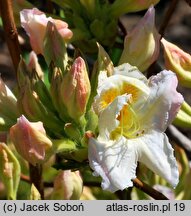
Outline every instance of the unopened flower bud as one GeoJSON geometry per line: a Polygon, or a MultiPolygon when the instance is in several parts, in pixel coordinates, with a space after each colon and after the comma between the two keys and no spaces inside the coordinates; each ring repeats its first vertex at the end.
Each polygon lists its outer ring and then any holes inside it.
{"type": "Polygon", "coordinates": [[[176,73],[177,76],[180,83],[181,84],[186,87],[191,87],[191,55],[185,52],[177,46],[172,43],[169,42],[163,38],[162,39],[161,41],[164,47],[164,53],[165,65],[166,69],[172,70],[172,71],[176,73]]]}
{"type": "Polygon", "coordinates": [[[66,108],[69,115],[72,119],[77,120],[83,115],[85,114],[86,108],[90,93],[90,84],[88,75],[86,65],[84,61],[81,57],[78,57],[74,62],[72,66],[70,71],[69,71],[64,75],[63,80],[61,86],[61,98],[60,98],[62,102],[66,108]]]}
{"type": "Polygon", "coordinates": [[[41,196],[39,192],[35,186],[33,183],[31,187],[30,200],[41,200],[41,196]]]}
{"type": "Polygon", "coordinates": [[[41,119],[46,112],[46,110],[41,101],[37,93],[32,89],[31,84],[29,80],[26,80],[26,83],[23,87],[19,93],[20,93],[18,100],[18,106],[22,113],[23,113],[29,118],[34,121],[37,119],[41,119]]]}
{"type": "Polygon", "coordinates": [[[90,188],[86,186],[84,186],[83,189],[82,196],[81,194],[80,200],[96,200],[96,199],[92,192],[90,188]]]}
{"type": "Polygon", "coordinates": [[[128,63],[132,65],[132,66],[136,66],[139,70],[143,72],[158,58],[160,47],[160,36],[157,31],[155,27],[155,11],[153,7],[150,7],[145,15],[135,27],[136,28],[133,28],[131,32],[129,32],[125,38],[124,45],[124,49],[121,56],[119,63],[119,64],[128,63]]]}
{"type": "Polygon", "coordinates": [[[7,198],[10,199],[16,199],[16,196],[19,183],[20,179],[20,173],[21,171],[19,163],[17,159],[6,144],[2,143],[0,143],[0,173],[1,179],[3,182],[6,188],[7,194],[7,198]]]}
{"type": "Polygon", "coordinates": [[[61,171],[55,179],[54,183],[54,187],[52,195],[52,199],[59,200],[61,199],[66,200],[76,200],[80,198],[82,192],[83,186],[82,178],[81,177],[79,171],[72,172],[71,170],[64,170],[66,171],[61,171]]]}
{"type": "Polygon", "coordinates": [[[18,109],[17,106],[17,100],[16,98],[11,91],[5,84],[1,78],[0,79],[0,130],[5,130],[9,129],[11,125],[15,123],[17,118],[19,115],[18,109]]]}
{"type": "Polygon", "coordinates": [[[45,129],[44,128],[42,122],[30,122],[22,115],[19,119],[18,117],[17,123],[13,126],[11,127],[10,132],[10,136],[11,140],[15,146],[16,149],[19,154],[26,160],[34,166],[39,163],[43,163],[46,159],[46,154],[48,150],[52,147],[52,142],[46,135],[45,129]]]}
{"type": "Polygon", "coordinates": [[[39,77],[39,78],[43,79],[44,75],[44,74],[40,65],[38,61],[38,59],[36,53],[33,51],[31,51],[29,57],[28,69],[32,72],[34,70],[35,70],[39,77]]]}
{"type": "Polygon", "coordinates": [[[46,30],[47,23],[50,21],[51,22],[55,24],[58,31],[64,40],[67,40],[71,38],[72,37],[72,33],[68,28],[68,24],[65,22],[60,20],[54,19],[51,17],[46,17],[46,15],[42,12],[36,8],[32,8],[34,9],[25,9],[20,12],[21,22],[22,25],[25,30],[29,36],[30,37],[30,41],[32,48],[35,52],[37,54],[43,54],[43,42],[46,30]]]}

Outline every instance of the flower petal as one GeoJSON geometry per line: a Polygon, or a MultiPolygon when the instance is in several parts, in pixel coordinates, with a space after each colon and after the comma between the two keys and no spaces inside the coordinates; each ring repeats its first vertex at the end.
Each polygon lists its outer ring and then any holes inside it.
{"type": "Polygon", "coordinates": [[[164,70],[163,71],[155,76],[152,76],[149,81],[150,93],[149,97],[147,101],[144,105],[141,110],[141,113],[139,113],[140,117],[139,117],[142,125],[144,125],[143,128],[148,129],[152,128],[162,132],[165,131],[167,127],[172,121],[175,117],[183,101],[183,98],[181,94],[176,91],[177,83],[178,83],[176,75],[173,72],[164,70]]]}
{"type": "Polygon", "coordinates": [[[151,132],[133,140],[136,140],[137,150],[139,156],[138,160],[143,163],[150,169],[157,174],[165,179],[174,187],[178,184],[179,179],[179,175],[176,161],[174,155],[174,151],[170,143],[169,142],[168,137],[163,133],[162,133],[155,131],[151,131],[151,132]]]}
{"type": "Polygon", "coordinates": [[[144,163],[148,168],[165,179],[174,187],[178,184],[178,176],[179,178],[178,170],[175,158],[173,154],[173,149],[170,144],[166,135],[157,131],[153,131],[149,133],[137,138],[128,140],[124,137],[120,137],[117,141],[106,141],[106,142],[94,139],[95,138],[90,138],[89,143],[89,151],[88,155],[90,166],[94,171],[94,175],[96,176],[100,175],[102,178],[102,188],[109,191],[114,192],[118,190],[122,190],[133,185],[131,180],[136,178],[136,173],[137,161],[144,163]]]}
{"type": "Polygon", "coordinates": [[[117,119],[117,114],[118,116],[120,112],[127,103],[130,97],[130,95],[123,95],[115,98],[115,99],[107,108],[102,111],[100,115],[98,124],[99,126],[99,134],[101,139],[105,140],[109,140],[110,138],[110,133],[114,130],[116,129],[119,124],[119,122],[117,119]]]}
{"type": "Polygon", "coordinates": [[[95,101],[93,105],[95,112],[98,114],[110,104],[117,96],[125,94],[131,94],[132,96],[133,104],[134,108],[140,107],[140,103],[141,105],[148,97],[150,89],[149,88],[145,83],[138,79],[132,77],[128,77],[123,75],[116,74],[116,75],[108,77],[102,85],[98,88],[97,93],[98,93],[96,97],[95,96],[95,101]]]}
{"type": "Polygon", "coordinates": [[[114,75],[123,75],[128,77],[132,77],[138,79],[142,81],[146,84],[148,84],[148,80],[147,79],[143,74],[144,73],[140,72],[136,66],[133,66],[127,63],[126,63],[119,65],[120,66],[114,68],[113,76],[114,75]]]}
{"type": "Polygon", "coordinates": [[[101,185],[104,190],[108,190],[114,192],[118,190],[124,190],[125,188],[133,186],[131,179],[136,178],[135,174],[137,163],[138,156],[135,151],[136,149],[132,143],[129,144],[127,139],[122,136],[119,140],[115,141],[104,142],[100,142],[93,138],[90,138],[89,143],[89,159],[90,167],[95,171],[94,174],[96,176],[100,175],[102,177],[102,181],[101,185]]]}
{"type": "Polygon", "coordinates": [[[17,124],[13,125],[10,129],[10,138],[15,146],[16,149],[19,154],[26,160],[35,166],[37,162],[38,163],[42,163],[46,160],[45,156],[49,149],[51,149],[52,145],[52,141],[46,136],[46,132],[43,126],[42,122],[29,122],[23,115],[17,120],[17,124]]]}
{"type": "Polygon", "coordinates": [[[42,43],[45,33],[46,26],[48,21],[45,14],[36,8],[32,8],[34,9],[25,9],[20,12],[21,24],[22,26],[25,30],[30,38],[30,41],[32,48],[36,53],[37,54],[43,53],[43,45],[42,43]]]}

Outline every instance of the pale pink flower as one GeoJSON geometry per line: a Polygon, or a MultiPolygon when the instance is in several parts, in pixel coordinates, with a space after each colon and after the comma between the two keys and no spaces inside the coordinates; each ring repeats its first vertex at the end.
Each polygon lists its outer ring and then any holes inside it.
{"type": "Polygon", "coordinates": [[[58,31],[63,38],[63,39],[67,41],[68,40],[73,36],[72,32],[69,28],[68,30],[68,25],[66,22],[56,19],[51,18],[53,17],[46,17],[45,13],[42,12],[36,8],[32,8],[34,9],[25,9],[20,12],[21,25],[25,30],[29,36],[31,45],[36,54],[43,54],[43,43],[46,31],[46,27],[49,21],[56,25],[56,27],[58,31]]]}
{"type": "Polygon", "coordinates": [[[46,133],[44,128],[42,122],[30,122],[22,115],[19,119],[18,117],[17,123],[10,128],[10,137],[18,153],[26,160],[30,163],[35,166],[38,163],[42,163],[45,161],[46,157],[46,151],[50,149],[52,147],[52,143],[50,139],[46,136],[46,133]]]}

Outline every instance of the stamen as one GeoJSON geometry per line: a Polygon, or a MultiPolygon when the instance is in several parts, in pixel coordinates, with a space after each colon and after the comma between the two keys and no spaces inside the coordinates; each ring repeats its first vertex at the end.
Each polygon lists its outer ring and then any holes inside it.
{"type": "MultiPolygon", "coordinates": [[[[131,122],[127,124],[129,125],[124,126],[126,125],[122,124],[123,128],[123,135],[127,137],[127,138],[131,138],[136,137],[136,133],[139,131],[140,127],[139,121],[136,114],[131,105],[132,104],[128,104],[128,108],[130,112],[129,112],[131,115],[131,122]]],[[[122,118],[122,122],[124,123],[124,121],[122,118]]]]}
{"type": "Polygon", "coordinates": [[[134,138],[140,135],[139,130],[140,132],[140,124],[136,114],[131,105],[132,104],[127,104],[129,105],[124,106],[123,110],[121,110],[120,114],[117,118],[118,121],[120,121],[120,125],[113,131],[111,132],[110,137],[110,138],[114,140],[118,138],[120,136],[124,136],[128,138],[134,138]],[[128,121],[127,119],[128,117],[128,121]]]}

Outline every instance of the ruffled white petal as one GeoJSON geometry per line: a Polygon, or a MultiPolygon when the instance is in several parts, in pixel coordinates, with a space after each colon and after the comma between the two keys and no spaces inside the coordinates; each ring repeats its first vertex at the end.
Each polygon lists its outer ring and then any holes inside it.
{"type": "Polygon", "coordinates": [[[148,84],[148,80],[147,79],[143,74],[144,73],[140,72],[136,66],[133,66],[127,63],[126,63],[119,65],[120,66],[114,68],[114,72],[113,75],[121,75],[134,78],[138,79],[142,81],[146,84],[148,84]]]}
{"type": "Polygon", "coordinates": [[[175,117],[183,101],[183,98],[181,94],[176,91],[177,83],[177,78],[175,74],[173,72],[165,70],[155,76],[152,76],[149,81],[150,93],[149,97],[144,105],[141,109],[141,112],[137,114],[139,114],[140,121],[144,128],[150,129],[154,129],[160,131],[165,131],[167,127],[172,121],[175,117]]]}
{"type": "Polygon", "coordinates": [[[136,173],[137,162],[138,156],[135,149],[131,142],[127,144],[128,140],[122,137],[120,139],[114,142],[113,141],[105,142],[100,142],[93,138],[89,139],[89,156],[88,154],[90,166],[94,171],[94,175],[98,176],[99,174],[102,178],[102,182],[101,185],[104,190],[108,190],[112,192],[119,190],[124,190],[125,188],[133,186],[131,179],[136,178],[135,171],[136,173]]]}
{"type": "Polygon", "coordinates": [[[174,151],[171,145],[168,140],[168,137],[163,133],[162,133],[155,131],[151,131],[151,132],[139,138],[135,139],[136,143],[136,147],[138,154],[139,161],[143,163],[150,169],[155,173],[167,180],[174,188],[178,183],[179,179],[179,175],[176,161],[174,155],[174,151]]]}
{"type": "Polygon", "coordinates": [[[110,133],[118,127],[119,123],[119,122],[117,119],[117,117],[122,109],[123,109],[124,105],[126,105],[130,97],[130,95],[125,95],[127,94],[116,97],[114,101],[104,110],[102,112],[100,115],[98,124],[99,130],[99,135],[100,139],[107,140],[111,139],[110,138],[110,133]]]}
{"type": "Polygon", "coordinates": [[[93,138],[89,139],[89,160],[90,166],[94,171],[94,175],[98,176],[99,174],[102,178],[102,188],[109,191],[114,192],[118,190],[122,190],[133,185],[131,180],[136,178],[136,173],[137,161],[144,163],[147,167],[157,174],[165,179],[174,187],[178,184],[179,179],[179,175],[176,161],[174,155],[174,151],[170,144],[166,135],[155,131],[153,131],[148,134],[146,134],[138,138],[128,140],[124,137],[122,137],[116,141],[100,141],[93,138]]]}

